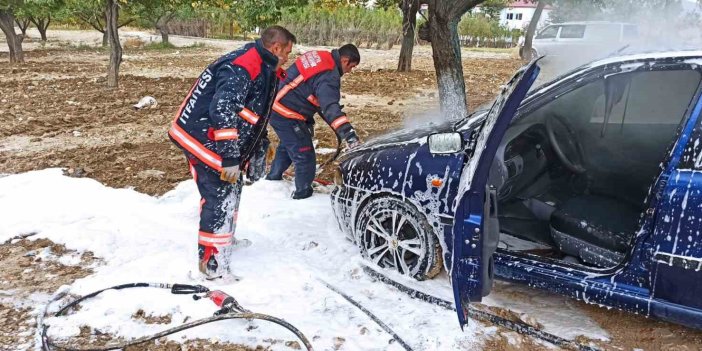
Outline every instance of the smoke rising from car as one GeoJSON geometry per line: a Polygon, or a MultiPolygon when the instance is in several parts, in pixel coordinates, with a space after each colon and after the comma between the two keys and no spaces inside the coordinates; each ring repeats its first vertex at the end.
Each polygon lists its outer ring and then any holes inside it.
{"type": "Polygon", "coordinates": [[[442,116],[438,107],[424,112],[418,113],[407,113],[404,115],[402,128],[408,130],[415,129],[424,126],[433,122],[441,122],[447,120],[442,116]]]}
{"type": "MultiPolygon", "coordinates": [[[[543,70],[535,86],[539,85],[580,66],[599,59],[618,55],[660,51],[699,49],[702,42],[702,10],[695,0],[640,1],[622,0],[609,0],[605,8],[597,8],[590,2],[581,2],[577,5],[568,6],[567,11],[560,10],[563,20],[552,18],[550,24],[585,21],[586,31],[584,37],[576,38],[543,40],[541,44],[544,48],[538,54],[545,55],[541,65],[543,70]],[[616,23],[634,25],[624,27],[621,33],[614,28],[616,23]]],[[[573,25],[567,27],[572,37],[579,37],[577,28],[573,25]]],[[[535,40],[534,47],[538,50],[539,42],[535,40]]],[[[537,38],[539,33],[546,28],[540,28],[537,32],[537,38]]]]}

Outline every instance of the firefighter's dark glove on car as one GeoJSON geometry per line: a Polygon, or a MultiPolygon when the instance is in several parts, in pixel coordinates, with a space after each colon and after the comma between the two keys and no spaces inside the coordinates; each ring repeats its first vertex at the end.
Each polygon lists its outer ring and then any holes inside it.
{"type": "Polygon", "coordinates": [[[355,133],[353,133],[347,138],[346,142],[347,140],[348,149],[353,149],[361,145],[362,145],[362,143],[355,133]]]}

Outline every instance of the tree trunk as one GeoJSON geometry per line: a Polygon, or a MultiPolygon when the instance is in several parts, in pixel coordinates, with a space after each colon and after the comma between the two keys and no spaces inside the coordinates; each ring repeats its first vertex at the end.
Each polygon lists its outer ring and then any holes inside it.
{"type": "Polygon", "coordinates": [[[37,27],[39,32],[40,32],[41,39],[44,43],[45,42],[47,41],[47,37],[46,33],[48,28],[48,25],[44,26],[46,27],[37,27]]]}
{"type": "Polygon", "coordinates": [[[544,8],[545,8],[546,2],[542,0],[538,2],[534,15],[531,20],[527,30],[524,46],[520,50],[520,58],[527,60],[531,60],[536,57],[532,57],[533,39],[544,8]]]}
{"type": "Polygon", "coordinates": [[[107,47],[108,45],[108,35],[107,30],[103,31],[102,32],[103,36],[102,37],[102,47],[107,47]]]}
{"type": "Polygon", "coordinates": [[[10,63],[23,63],[24,59],[22,47],[23,35],[16,34],[14,28],[15,21],[13,12],[10,10],[0,10],[0,28],[6,36],[6,39],[9,50],[9,55],[10,63]]]}
{"type": "Polygon", "coordinates": [[[41,40],[45,42],[47,41],[47,37],[46,33],[51,22],[51,18],[49,15],[46,19],[46,23],[42,20],[41,24],[44,26],[40,26],[39,30],[40,32],[41,40]]]}
{"type": "Polygon", "coordinates": [[[37,19],[32,16],[30,16],[30,20],[37,28],[40,33],[41,39],[41,40],[45,42],[47,41],[47,37],[46,33],[48,28],[51,21],[51,17],[49,16],[46,18],[41,18],[37,19]]]}
{"type": "Polygon", "coordinates": [[[160,33],[162,37],[162,43],[169,43],[169,30],[168,25],[169,19],[169,15],[162,15],[157,21],[155,26],[156,28],[160,33]]]}
{"type": "Polygon", "coordinates": [[[122,59],[122,48],[119,40],[118,25],[119,7],[116,0],[106,0],[107,6],[106,11],[108,40],[110,45],[110,60],[108,70],[108,87],[114,88],[118,87],[118,79],[119,69],[122,59]]]}
{"type": "Polygon", "coordinates": [[[465,118],[468,114],[465,84],[463,76],[459,37],[457,27],[460,16],[452,16],[451,12],[443,6],[437,10],[439,2],[444,0],[432,0],[429,5],[429,33],[433,54],[433,58],[437,79],[441,111],[445,118],[451,120],[457,120],[465,118]]]}
{"type": "Polygon", "coordinates": [[[402,0],[403,24],[403,36],[397,71],[402,72],[407,72],[411,71],[411,67],[413,51],[415,40],[416,17],[419,7],[419,0],[402,0]]]}

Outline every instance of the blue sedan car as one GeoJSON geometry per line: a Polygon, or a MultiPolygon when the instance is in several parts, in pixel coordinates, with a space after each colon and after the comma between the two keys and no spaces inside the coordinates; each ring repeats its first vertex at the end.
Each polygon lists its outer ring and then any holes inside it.
{"type": "Polygon", "coordinates": [[[465,325],[469,302],[477,302],[490,293],[494,278],[517,282],[569,296],[590,303],[608,306],[702,329],[702,132],[700,114],[702,107],[702,51],[688,52],[664,52],[616,57],[592,63],[529,92],[540,70],[536,62],[522,68],[503,89],[489,110],[475,112],[466,119],[387,135],[343,156],[335,177],[332,205],[341,230],[358,245],[363,256],[374,264],[420,280],[432,278],[445,268],[450,273],[460,323],[465,325]]]}

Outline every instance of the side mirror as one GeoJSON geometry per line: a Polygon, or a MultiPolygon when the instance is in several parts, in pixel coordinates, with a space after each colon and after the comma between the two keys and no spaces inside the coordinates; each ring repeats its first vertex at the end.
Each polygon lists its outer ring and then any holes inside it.
{"type": "Polygon", "coordinates": [[[429,149],[432,154],[443,154],[456,153],[462,151],[463,147],[463,139],[461,134],[456,132],[451,133],[440,133],[431,135],[428,137],[428,141],[429,149]]]}

